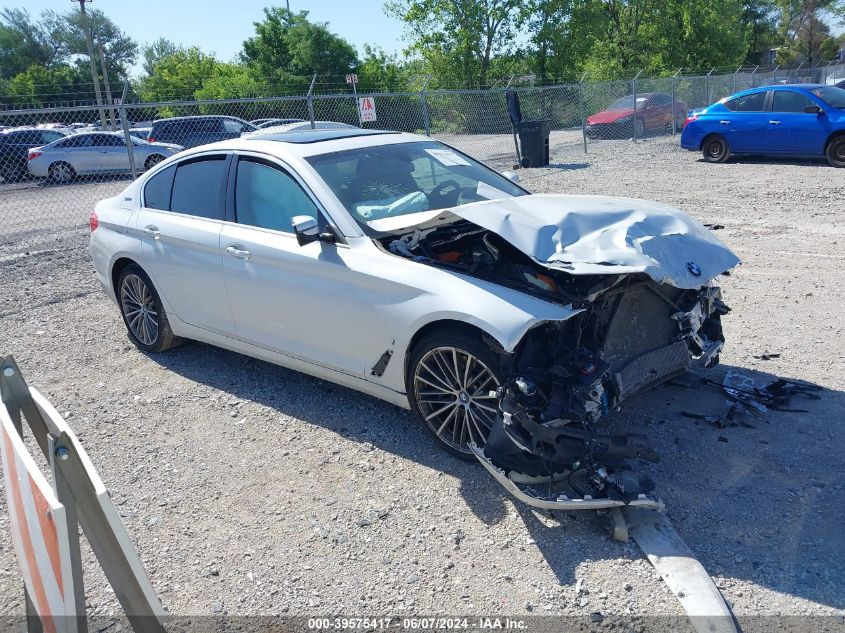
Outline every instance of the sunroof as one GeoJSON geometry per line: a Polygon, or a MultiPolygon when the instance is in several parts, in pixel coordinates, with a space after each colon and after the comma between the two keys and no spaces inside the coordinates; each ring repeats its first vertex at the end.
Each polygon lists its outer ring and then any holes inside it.
{"type": "Polygon", "coordinates": [[[375,130],[344,128],[337,129],[310,129],[295,131],[263,134],[257,133],[253,133],[243,138],[247,139],[267,141],[266,140],[300,144],[313,143],[346,138],[375,135],[398,134],[398,132],[379,130],[375,130]]]}

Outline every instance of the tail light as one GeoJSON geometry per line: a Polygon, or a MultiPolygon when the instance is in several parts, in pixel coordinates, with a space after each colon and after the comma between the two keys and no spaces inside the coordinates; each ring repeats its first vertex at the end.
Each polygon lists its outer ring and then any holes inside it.
{"type": "Polygon", "coordinates": [[[28,155],[28,160],[32,160],[41,156],[42,152],[39,151],[29,150],[28,155]]]}
{"type": "Polygon", "coordinates": [[[156,142],[155,138],[151,135],[150,134],[147,138],[147,141],[151,143],[152,143],[156,142]]]}
{"type": "Polygon", "coordinates": [[[698,119],[698,115],[689,115],[685,120],[683,126],[684,127],[690,123],[697,120],[698,119]]]}
{"type": "Polygon", "coordinates": [[[96,211],[93,211],[89,217],[89,226],[92,233],[97,229],[99,225],[98,218],[96,211]]]}

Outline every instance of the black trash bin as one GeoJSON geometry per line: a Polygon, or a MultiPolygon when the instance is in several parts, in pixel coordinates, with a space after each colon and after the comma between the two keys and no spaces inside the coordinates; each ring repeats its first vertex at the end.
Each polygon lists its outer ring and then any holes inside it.
{"type": "Polygon", "coordinates": [[[550,121],[545,120],[537,121],[523,121],[515,125],[519,136],[521,152],[521,163],[524,168],[545,166],[549,164],[549,147],[550,121]]]}

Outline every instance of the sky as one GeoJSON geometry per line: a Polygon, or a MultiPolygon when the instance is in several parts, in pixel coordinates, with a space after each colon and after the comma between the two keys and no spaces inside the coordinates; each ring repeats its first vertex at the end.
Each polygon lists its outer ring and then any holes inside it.
{"type": "MultiPolygon", "coordinates": [[[[214,52],[222,61],[230,61],[240,51],[243,41],[254,34],[253,22],[262,20],[264,6],[285,6],[285,0],[135,0],[91,0],[85,6],[103,11],[127,34],[141,44],[163,37],[185,46],[197,46],[207,52],[214,52]]],[[[308,10],[311,21],[328,22],[331,31],[347,40],[362,52],[364,43],[375,44],[390,53],[400,53],[404,47],[402,40],[403,28],[399,21],[384,14],[382,0],[289,0],[291,11],[308,10]]],[[[63,11],[79,5],[71,0],[5,0],[4,5],[25,8],[33,15],[38,15],[44,9],[63,11]]]]}

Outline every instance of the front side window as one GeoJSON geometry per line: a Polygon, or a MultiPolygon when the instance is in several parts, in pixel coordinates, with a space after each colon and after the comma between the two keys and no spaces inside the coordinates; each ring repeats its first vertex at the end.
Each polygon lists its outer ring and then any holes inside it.
{"type": "Polygon", "coordinates": [[[238,164],[236,179],[235,199],[237,223],[292,233],[292,217],[304,215],[317,219],[319,215],[317,207],[300,186],[291,176],[280,169],[261,162],[241,158],[238,164]]]}
{"type": "Polygon", "coordinates": [[[725,107],[732,111],[741,112],[762,112],[764,108],[767,93],[764,91],[747,95],[729,100],[724,103],[725,107]]]}
{"type": "Polygon", "coordinates": [[[110,134],[103,134],[101,135],[93,135],[94,146],[101,147],[108,147],[125,146],[124,140],[120,137],[110,134]]]}
{"type": "Polygon", "coordinates": [[[772,105],[772,112],[793,113],[804,113],[804,107],[816,105],[811,99],[801,93],[785,90],[774,91],[772,105]]]}
{"type": "Polygon", "coordinates": [[[219,156],[181,163],[177,166],[171,195],[170,210],[199,217],[213,219],[222,219],[222,212],[221,195],[227,163],[224,156],[219,156]]]}
{"type": "Polygon", "coordinates": [[[452,207],[473,202],[525,195],[526,191],[496,172],[451,148],[435,141],[421,141],[354,149],[309,157],[308,161],[353,217],[364,226],[372,220],[452,207]]]}
{"type": "Polygon", "coordinates": [[[829,106],[835,108],[840,108],[845,109],[845,89],[832,86],[826,86],[814,89],[811,92],[823,101],[829,106]]]}

